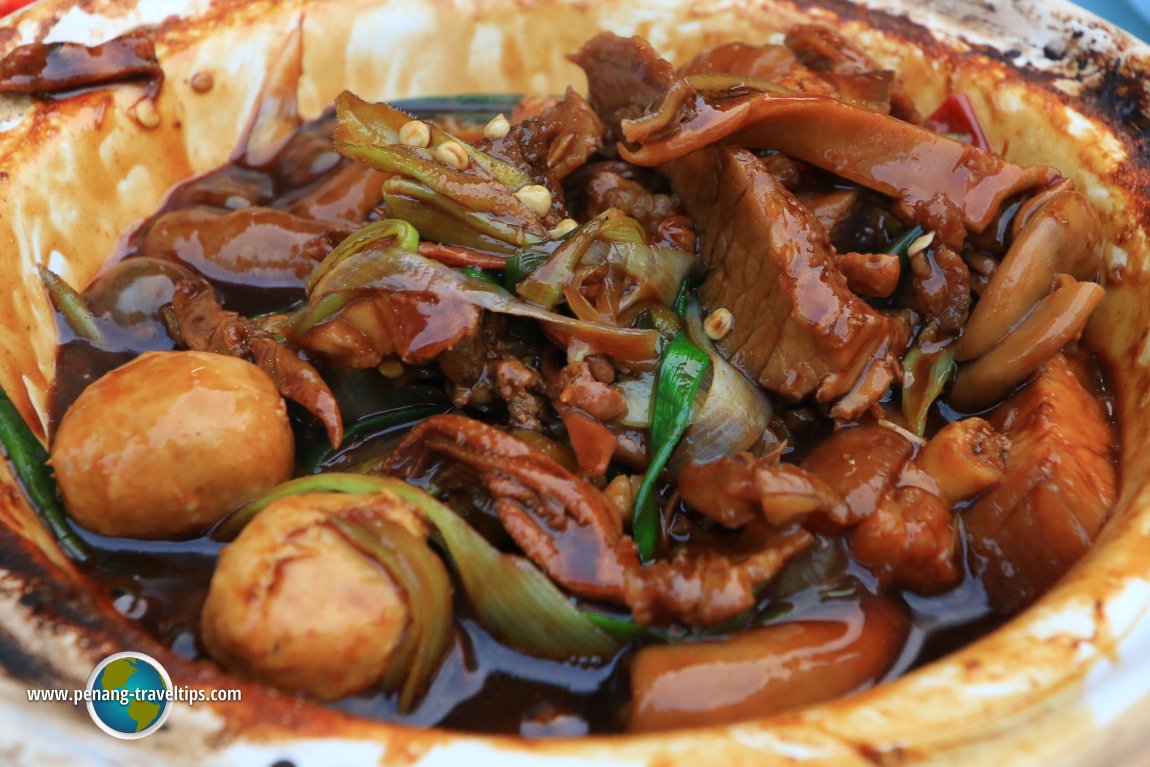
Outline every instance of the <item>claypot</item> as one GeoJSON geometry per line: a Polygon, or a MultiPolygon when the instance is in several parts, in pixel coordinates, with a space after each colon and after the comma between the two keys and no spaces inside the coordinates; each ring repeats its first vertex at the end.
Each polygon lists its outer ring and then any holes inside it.
{"type": "Polygon", "coordinates": [[[863,695],[759,721],[645,737],[616,736],[540,742],[409,729],[356,718],[220,674],[211,664],[181,661],[138,631],[65,559],[4,474],[0,518],[0,759],[9,763],[269,765],[286,758],[295,765],[454,764],[958,764],[1150,764],[1150,505],[1150,136],[1150,48],[1061,0],[978,2],[915,0],[826,0],[804,11],[788,0],[326,0],[169,0],[85,0],[77,4],[43,0],[0,29],[0,53],[37,38],[97,42],[140,24],[151,24],[166,78],[152,117],[141,118],[139,85],[96,90],[51,102],[16,96],[0,98],[0,285],[0,383],[37,431],[53,374],[56,327],[33,265],[46,262],[74,286],[83,286],[98,272],[122,232],[151,213],[174,182],[224,163],[240,134],[261,81],[288,33],[304,18],[304,70],[298,93],[305,113],[315,114],[344,87],[372,99],[436,93],[558,91],[583,75],[562,57],[600,29],[642,34],[676,62],[716,42],[758,40],[808,18],[838,27],[882,62],[901,71],[917,104],[930,111],[952,87],[971,94],[991,140],[1017,162],[1052,164],[1074,179],[1104,215],[1108,289],[1088,334],[1112,376],[1121,435],[1121,494],[1116,510],[1094,550],[1036,605],[990,636],[944,659],[863,695]],[[150,652],[166,665],[177,685],[242,688],[244,702],[177,706],[162,731],[138,743],[112,740],[94,727],[81,706],[27,702],[29,686],[80,688],[96,661],[124,648],[150,652]],[[194,73],[212,72],[215,86],[205,93],[190,86],[194,73]]]}

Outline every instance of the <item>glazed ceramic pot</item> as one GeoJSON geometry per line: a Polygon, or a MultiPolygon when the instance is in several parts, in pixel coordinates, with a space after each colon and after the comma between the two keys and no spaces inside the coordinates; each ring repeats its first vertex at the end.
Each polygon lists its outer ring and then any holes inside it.
{"type": "Polygon", "coordinates": [[[1122,491],[1113,516],[1093,551],[1035,606],[985,639],[893,682],[851,698],[758,721],[642,737],[615,736],[539,741],[411,729],[352,717],[273,690],[228,678],[209,663],[184,662],[138,631],[64,558],[4,472],[0,495],[0,761],[19,765],[76,764],[330,765],[623,764],[629,765],[1118,764],[1150,762],[1150,428],[1150,48],[1061,0],[998,2],[907,0],[697,0],[248,0],[88,0],[76,4],[43,0],[0,28],[0,53],[34,39],[98,42],[139,25],[150,25],[167,79],[153,104],[137,84],[85,92],[61,100],[0,97],[0,383],[38,434],[54,373],[55,323],[34,266],[46,263],[74,286],[84,286],[99,271],[122,233],[153,212],[173,183],[224,163],[241,133],[271,63],[294,28],[302,28],[305,49],[298,97],[305,113],[316,114],[344,87],[371,99],[460,92],[555,92],[584,79],[563,57],[600,29],[645,36],[676,62],[710,45],[737,39],[756,42],[797,22],[815,20],[838,28],[883,64],[900,70],[917,105],[928,111],[954,89],[970,94],[991,141],[1019,164],[1052,164],[1075,180],[1102,214],[1106,232],[1106,296],[1088,331],[1116,390],[1122,491]],[[160,658],[180,686],[242,688],[243,702],[177,706],[163,729],[144,741],[118,742],[96,729],[81,706],[27,702],[28,687],[80,688],[97,660],[129,648],[160,658]],[[211,73],[211,89],[191,86],[194,74],[211,73]]]}

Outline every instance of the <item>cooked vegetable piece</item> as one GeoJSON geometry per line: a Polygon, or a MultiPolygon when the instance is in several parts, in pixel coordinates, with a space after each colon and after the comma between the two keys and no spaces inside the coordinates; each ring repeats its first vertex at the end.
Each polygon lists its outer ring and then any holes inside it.
{"type": "Polygon", "coordinates": [[[45,288],[54,307],[72,332],[78,337],[91,343],[98,344],[104,341],[104,334],[91,310],[83,297],[57,275],[52,272],[46,267],[40,266],[39,271],[41,281],[45,288]]]}
{"type": "Polygon", "coordinates": [[[501,553],[458,517],[437,503],[436,509],[427,511],[439,531],[472,601],[485,626],[510,644],[532,654],[555,658],[606,659],[618,651],[617,643],[574,607],[568,598],[551,583],[546,576],[526,559],[501,553]]]}
{"type": "Polygon", "coordinates": [[[960,369],[951,393],[951,403],[958,409],[970,412],[979,410],[995,403],[1025,381],[1060,350],[1081,336],[1091,315],[1102,299],[1105,290],[1094,282],[1079,282],[1069,279],[1036,304],[1030,315],[990,352],[960,369]]]}
{"type": "Polygon", "coordinates": [[[697,415],[685,432],[679,446],[673,454],[668,464],[674,473],[687,463],[705,464],[728,455],[751,449],[768,431],[773,409],[770,400],[762,390],[737,370],[720,355],[704,329],[701,311],[697,303],[693,301],[684,311],[689,339],[708,355],[713,372],[697,415]]]}
{"type": "Polygon", "coordinates": [[[920,437],[925,434],[927,417],[931,406],[941,395],[946,384],[954,373],[955,367],[955,348],[951,346],[932,352],[924,352],[921,346],[915,346],[903,357],[902,368],[903,385],[902,396],[902,411],[909,428],[920,437]]]}
{"type": "Polygon", "coordinates": [[[31,432],[18,411],[4,392],[0,390],[0,444],[16,478],[29,498],[33,509],[56,538],[65,554],[74,561],[82,563],[91,557],[88,548],[68,526],[64,510],[57,499],[57,485],[47,462],[48,453],[31,432]]]}
{"type": "Polygon", "coordinates": [[[538,320],[556,339],[565,344],[573,339],[582,341],[595,350],[627,362],[648,363],[654,359],[657,333],[573,319],[522,301],[484,279],[472,277],[400,247],[379,247],[368,240],[341,253],[333,266],[321,265],[322,277],[311,285],[308,305],[298,311],[285,329],[298,344],[359,367],[372,366],[391,353],[409,362],[427,362],[476,331],[479,309],[538,320]],[[371,304],[380,300],[390,311],[388,323],[383,323],[371,304]],[[362,313],[351,313],[357,304],[352,298],[361,297],[362,313]]]}
{"type": "Polygon", "coordinates": [[[402,526],[368,510],[356,510],[332,516],[331,522],[347,540],[380,563],[402,591],[408,606],[410,619],[382,681],[385,687],[399,690],[397,709],[405,713],[411,710],[417,697],[426,690],[433,672],[452,638],[452,591],[450,581],[442,562],[426,545],[425,537],[413,535],[402,526]]]}
{"type": "Polygon", "coordinates": [[[958,139],[970,144],[983,151],[989,152],[993,151],[982,127],[979,119],[968,96],[960,91],[949,95],[923,123],[926,128],[958,139]]]}
{"type": "Polygon", "coordinates": [[[642,562],[649,562],[655,556],[659,526],[659,517],[656,500],[656,484],[663,469],[695,414],[695,400],[701,381],[710,368],[710,359],[685,335],[678,335],[664,352],[654,387],[651,426],[652,457],[635,500],[632,527],[632,533],[642,562]]]}
{"type": "MultiPolygon", "coordinates": [[[[333,138],[340,149],[373,165],[376,157],[386,161],[387,154],[372,151],[386,146],[401,144],[400,131],[410,120],[410,116],[390,105],[381,103],[375,104],[368,103],[348,91],[344,91],[336,99],[337,126],[333,138]]],[[[428,142],[424,145],[433,150],[447,143],[458,145],[465,153],[469,161],[477,163],[488,175],[513,190],[531,183],[530,177],[520,168],[481,151],[433,124],[425,124],[428,131],[428,142]]],[[[416,102],[413,107],[425,112],[427,105],[416,102]]],[[[421,178],[426,184],[431,178],[421,178]]],[[[376,168],[384,172],[388,168],[376,168]]],[[[473,98],[489,98],[482,96],[473,98]]]]}
{"type": "Polygon", "coordinates": [[[1010,249],[995,272],[971,315],[958,348],[957,359],[964,361],[984,356],[1014,331],[1056,285],[1056,275],[1066,274],[1080,281],[1096,280],[1102,264],[1102,240],[1101,222],[1097,213],[1081,194],[1068,188],[1046,199],[1015,235],[1010,249]]]}

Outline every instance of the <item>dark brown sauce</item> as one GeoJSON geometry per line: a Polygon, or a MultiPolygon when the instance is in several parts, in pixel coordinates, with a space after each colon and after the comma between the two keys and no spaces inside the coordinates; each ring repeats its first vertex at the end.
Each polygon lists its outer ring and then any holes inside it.
{"type": "Polygon", "coordinates": [[[92,47],[67,42],[30,44],[17,47],[0,61],[0,91],[27,93],[42,95],[62,93],[94,86],[133,81],[147,81],[150,85],[151,96],[157,92],[163,80],[163,72],[156,57],[153,43],[145,32],[133,32],[92,47]]]}
{"type": "MultiPolygon", "coordinates": [[[[331,705],[352,714],[415,725],[532,736],[564,736],[619,731],[624,724],[629,696],[628,669],[634,650],[628,647],[604,664],[591,666],[532,658],[496,642],[475,620],[457,582],[455,640],[423,700],[408,715],[398,713],[393,694],[355,695],[331,705]]],[[[120,611],[183,657],[206,658],[196,639],[199,615],[221,545],[207,538],[169,543],[105,538],[78,530],[95,554],[89,573],[120,611]]],[[[254,206],[285,210],[345,166],[329,145],[330,114],[305,126],[266,167],[247,167],[238,162],[174,188],[155,217],[192,206],[231,212],[254,206]]],[[[824,614],[834,604],[858,602],[862,593],[880,593],[876,578],[852,560],[840,539],[821,539],[818,547],[771,583],[758,605],[725,630],[824,614]]],[[[964,550],[965,578],[951,591],[928,598],[898,591],[884,594],[910,612],[912,628],[902,652],[886,676],[892,678],[938,658],[993,630],[1007,619],[992,612],[980,581],[971,573],[964,550]]],[[[67,336],[59,351],[57,385],[51,395],[51,415],[55,421],[89,382],[145,350],[171,348],[152,298],[137,326],[150,331],[129,333],[109,318],[107,342],[98,346],[67,336]]],[[[347,417],[353,420],[384,411],[410,383],[442,391],[444,384],[436,370],[410,369],[403,380],[388,383],[375,371],[347,373],[325,372],[347,417]]],[[[850,220],[836,230],[836,242],[843,250],[884,251],[902,227],[865,194],[850,220]]],[[[282,310],[303,295],[298,289],[270,289],[238,280],[217,284],[229,308],[245,314],[282,310]]],[[[829,421],[818,407],[803,406],[780,413],[791,443],[787,461],[799,461],[829,432],[829,421]]],[[[484,492],[464,477],[441,483],[449,502],[485,533],[499,529],[484,492]]],[[[731,537],[680,506],[665,521],[666,544],[720,542],[731,537]]],[[[378,457],[398,430],[380,431],[379,441],[362,441],[324,465],[334,467],[378,457]]],[[[300,456],[315,450],[323,434],[309,418],[292,409],[300,456]]],[[[930,432],[963,415],[940,402],[931,407],[930,432]]],[[[118,258],[137,258],[150,221],[127,240],[118,258]]],[[[897,411],[898,395],[887,395],[883,406],[897,411]]],[[[1100,375],[1094,375],[1100,397],[1106,398],[1100,375]]],[[[499,545],[508,546],[506,535],[491,536],[499,545]]]]}

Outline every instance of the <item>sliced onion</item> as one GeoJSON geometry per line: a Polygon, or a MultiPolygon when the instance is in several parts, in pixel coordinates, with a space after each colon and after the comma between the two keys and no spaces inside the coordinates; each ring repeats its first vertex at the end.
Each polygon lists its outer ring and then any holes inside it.
{"type": "Polygon", "coordinates": [[[673,304],[683,282],[696,260],[694,255],[680,249],[648,244],[641,223],[615,209],[609,209],[573,232],[548,260],[544,262],[517,285],[518,294],[549,309],[564,295],[571,302],[582,281],[596,267],[604,265],[628,275],[634,287],[628,293],[626,303],[614,307],[613,315],[644,299],[656,298],[667,305],[673,304]]]}
{"type": "Polygon", "coordinates": [[[455,295],[477,307],[503,314],[526,317],[539,321],[552,336],[565,346],[573,340],[583,341],[591,348],[590,353],[601,353],[623,362],[638,364],[650,363],[658,359],[656,331],[626,328],[567,317],[519,299],[500,287],[399,247],[375,248],[377,238],[352,235],[364,250],[349,253],[340,249],[337,263],[328,269],[327,260],[318,268],[323,271],[323,278],[315,282],[307,305],[298,311],[292,324],[298,333],[323,321],[342,309],[351,297],[373,290],[400,292],[424,292],[455,295]]]}
{"type": "Polygon", "coordinates": [[[765,392],[735,369],[718,351],[703,331],[701,310],[696,300],[689,302],[686,318],[688,336],[709,355],[714,371],[710,386],[700,410],[669,463],[670,471],[675,472],[688,463],[709,463],[729,455],[749,449],[766,431],[773,412],[771,403],[765,392]]]}
{"type": "Polygon", "coordinates": [[[617,421],[622,425],[634,428],[649,428],[651,421],[651,407],[655,377],[655,371],[645,371],[637,377],[617,380],[615,386],[625,399],[627,406],[626,413],[617,421]]]}

